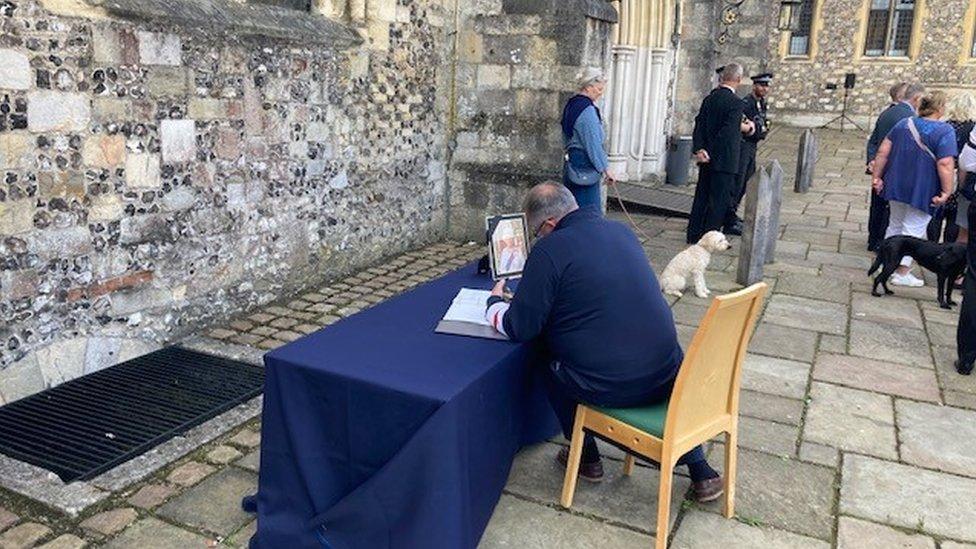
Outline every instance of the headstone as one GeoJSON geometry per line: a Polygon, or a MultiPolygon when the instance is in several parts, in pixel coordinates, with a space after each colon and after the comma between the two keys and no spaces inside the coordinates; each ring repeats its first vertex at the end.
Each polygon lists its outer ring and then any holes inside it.
{"type": "Polygon", "coordinates": [[[794,184],[794,190],[798,193],[806,193],[812,185],[815,166],[818,154],[818,143],[817,138],[812,129],[806,129],[801,136],[798,153],[795,183],[794,184]]]}
{"type": "Polygon", "coordinates": [[[783,190],[784,171],[778,162],[774,160],[770,167],[771,171],[770,202],[769,233],[769,238],[767,244],[765,259],[765,264],[772,264],[775,260],[775,254],[780,228],[780,212],[783,200],[782,196],[783,190]]]}
{"type": "Polygon", "coordinates": [[[753,177],[753,181],[747,185],[745,220],[737,274],[737,283],[744,285],[750,285],[763,280],[764,265],[768,262],[767,258],[776,245],[769,240],[775,241],[778,235],[778,224],[780,199],[774,201],[777,192],[776,188],[782,186],[783,173],[778,161],[774,160],[771,164],[759,170],[753,177]]]}

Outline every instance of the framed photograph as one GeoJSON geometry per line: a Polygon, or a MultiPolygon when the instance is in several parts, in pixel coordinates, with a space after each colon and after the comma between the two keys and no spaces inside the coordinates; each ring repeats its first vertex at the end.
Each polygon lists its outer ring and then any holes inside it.
{"type": "Polygon", "coordinates": [[[493,279],[498,280],[504,278],[517,278],[521,276],[528,254],[528,234],[526,218],[524,214],[507,214],[486,218],[486,234],[488,235],[489,259],[493,279]]]}

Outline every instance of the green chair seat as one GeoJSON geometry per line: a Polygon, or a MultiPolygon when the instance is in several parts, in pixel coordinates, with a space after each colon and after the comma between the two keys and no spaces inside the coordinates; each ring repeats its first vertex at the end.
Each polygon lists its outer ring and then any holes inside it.
{"type": "Polygon", "coordinates": [[[647,433],[659,438],[663,438],[669,400],[649,406],[632,408],[611,408],[591,407],[595,410],[647,433]]]}

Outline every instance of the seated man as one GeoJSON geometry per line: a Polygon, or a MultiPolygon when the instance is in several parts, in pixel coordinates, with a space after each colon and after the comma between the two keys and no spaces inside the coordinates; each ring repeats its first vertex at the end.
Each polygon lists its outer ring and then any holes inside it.
{"type": "MultiPolygon", "coordinates": [[[[516,294],[510,305],[502,300],[504,281],[497,283],[487,304],[487,319],[495,328],[517,342],[541,338],[552,357],[544,372],[549,398],[567,438],[571,436],[577,402],[606,407],[639,407],[669,398],[684,353],[677,340],[673,317],[638,239],[625,225],[604,219],[596,207],[579,208],[572,194],[563,185],[543,183],[530,190],[524,205],[530,229],[538,239],[528,257],[516,294]]],[[[712,501],[722,494],[722,480],[708,464],[700,446],[682,457],[678,463],[688,465],[696,501],[712,501]]],[[[590,481],[601,481],[604,472],[594,436],[586,434],[580,476],[590,481]]],[[[569,449],[563,449],[557,458],[565,467],[569,449]]]]}

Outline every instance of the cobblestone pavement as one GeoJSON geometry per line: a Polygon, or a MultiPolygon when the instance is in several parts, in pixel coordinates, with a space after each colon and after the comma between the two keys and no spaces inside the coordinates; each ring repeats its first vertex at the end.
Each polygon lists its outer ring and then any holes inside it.
{"type": "MultiPolygon", "coordinates": [[[[897,289],[894,296],[873,298],[865,271],[872,259],[865,249],[866,187],[861,157],[863,134],[821,131],[821,154],[814,188],[804,196],[786,192],[777,263],[768,267],[767,278],[773,289],[751,347],[743,379],[736,520],[722,520],[718,505],[698,505],[682,499],[690,484],[682,475],[675,483],[672,547],[903,548],[976,549],[976,379],[957,375],[952,368],[957,312],[938,309],[932,278],[924,289],[897,289]]],[[[239,510],[240,496],[255,490],[260,426],[252,421],[70,521],[8,493],[0,493],[0,548],[41,546],[67,548],[86,546],[181,548],[244,544],[254,529],[253,519],[239,510]]],[[[607,448],[607,479],[599,485],[581,484],[572,511],[557,506],[562,477],[553,459],[559,439],[521,452],[482,543],[483,547],[649,547],[653,534],[658,473],[650,467],[638,467],[631,478],[621,476],[620,452],[607,448]]],[[[264,349],[276,347],[466,263],[480,254],[480,247],[443,243],[408,254],[313,292],[293,296],[208,333],[208,337],[264,349]]],[[[649,259],[658,273],[683,244],[684,220],[635,215],[649,259]]],[[[688,294],[672,304],[682,343],[687,344],[708,303],[688,294]]],[[[763,157],[782,159],[787,174],[792,174],[798,131],[781,128],[765,146],[763,157]]],[[[707,279],[714,292],[734,290],[735,249],[713,259],[707,279]]],[[[710,448],[713,465],[721,465],[723,448],[718,442],[710,448]]]]}

